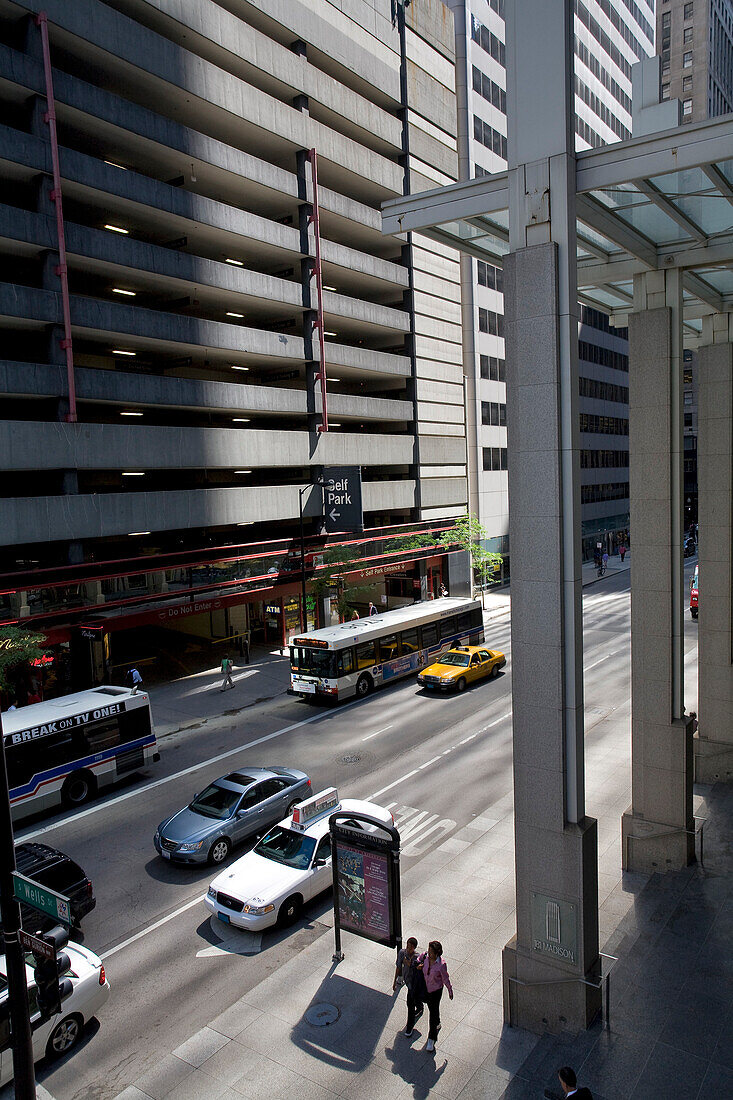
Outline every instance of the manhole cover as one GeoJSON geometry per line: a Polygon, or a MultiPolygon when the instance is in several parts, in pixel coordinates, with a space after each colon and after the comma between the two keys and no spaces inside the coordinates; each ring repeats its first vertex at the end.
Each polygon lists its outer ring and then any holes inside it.
{"type": "Polygon", "coordinates": [[[313,1026],[320,1027],[327,1026],[336,1022],[340,1016],[340,1011],[336,1006],[326,1003],[313,1005],[306,1011],[305,1018],[306,1022],[313,1026]]]}
{"type": "Polygon", "coordinates": [[[345,764],[356,764],[362,761],[362,755],[357,752],[344,754],[341,758],[341,762],[345,764]]]}

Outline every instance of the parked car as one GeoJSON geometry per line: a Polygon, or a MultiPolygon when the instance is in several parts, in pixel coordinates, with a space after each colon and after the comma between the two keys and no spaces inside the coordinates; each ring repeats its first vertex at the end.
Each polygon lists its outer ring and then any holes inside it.
{"type": "MultiPolygon", "coordinates": [[[[71,965],[65,976],[71,979],[74,990],[61,1006],[61,1012],[41,1023],[33,977],[32,955],[26,955],[26,971],[31,1024],[33,1029],[32,1040],[34,1062],[45,1056],[52,1059],[61,1056],[73,1048],[81,1037],[86,1024],[108,1000],[110,989],[101,959],[83,946],[70,942],[63,950],[69,957],[71,965]]],[[[10,1013],[7,989],[5,956],[0,954],[0,1087],[13,1078],[13,1067],[10,1034],[10,1013]]]]}
{"type": "Polygon", "coordinates": [[[233,846],[265,831],[311,794],[311,781],[304,772],[281,767],[249,768],[219,777],[185,807],[161,822],[154,836],[154,846],[163,858],[184,863],[207,863],[220,864],[227,858],[233,846]]]}
{"type": "Polygon", "coordinates": [[[495,677],[506,664],[506,658],[504,652],[489,649],[484,645],[457,647],[441,655],[436,662],[423,670],[417,677],[418,683],[423,687],[429,689],[463,691],[469,683],[482,679],[495,677]]]}
{"type": "MultiPolygon", "coordinates": [[[[61,851],[41,843],[30,842],[17,845],[15,849],[16,868],[18,872],[40,884],[68,898],[71,904],[72,927],[79,928],[81,920],[97,905],[92,883],[78,863],[61,851]]],[[[58,922],[27,905],[21,905],[21,919],[23,928],[29,932],[46,931],[55,926],[58,922]]]]}
{"type": "Polygon", "coordinates": [[[697,544],[693,536],[687,536],[684,542],[684,557],[693,557],[697,550],[697,544]]]}

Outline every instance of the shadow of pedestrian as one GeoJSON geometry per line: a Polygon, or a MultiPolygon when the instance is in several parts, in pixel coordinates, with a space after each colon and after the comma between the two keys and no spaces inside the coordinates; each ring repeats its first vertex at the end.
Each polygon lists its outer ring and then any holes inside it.
{"type": "Polygon", "coordinates": [[[392,1062],[391,1072],[412,1087],[413,1100],[426,1100],[445,1072],[448,1065],[447,1059],[436,1051],[433,1055],[425,1051],[427,1027],[422,1035],[417,1028],[409,1039],[403,1031],[397,1032],[392,1046],[384,1049],[385,1057],[392,1062]]]}

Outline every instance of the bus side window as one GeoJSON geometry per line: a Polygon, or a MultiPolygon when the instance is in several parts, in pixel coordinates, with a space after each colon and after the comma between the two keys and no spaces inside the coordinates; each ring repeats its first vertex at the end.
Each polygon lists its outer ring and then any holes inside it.
{"type": "Polygon", "coordinates": [[[471,627],[475,629],[478,628],[483,628],[483,618],[481,608],[473,608],[470,613],[471,621],[471,627]]]}
{"type": "Polygon", "coordinates": [[[430,623],[421,627],[421,636],[422,648],[428,648],[438,643],[438,628],[436,623],[430,623]]]}
{"type": "Polygon", "coordinates": [[[471,612],[464,612],[457,617],[457,631],[461,633],[470,631],[472,627],[472,617],[471,612]]]}
{"type": "Polygon", "coordinates": [[[399,641],[397,633],[386,636],[379,640],[379,660],[383,662],[392,660],[398,657],[399,653],[399,641]]]}
{"type": "Polygon", "coordinates": [[[360,669],[366,668],[377,663],[376,654],[376,647],[374,642],[366,642],[356,647],[357,668],[360,669]]]}
{"type": "Polygon", "coordinates": [[[401,655],[405,656],[415,652],[419,647],[417,629],[403,631],[401,635],[401,655]]]}
{"type": "Polygon", "coordinates": [[[443,620],[440,620],[438,624],[440,628],[440,635],[441,641],[450,638],[457,632],[456,627],[456,617],[453,616],[443,620]]]}
{"type": "Polygon", "coordinates": [[[342,675],[348,674],[354,671],[355,664],[354,657],[354,653],[353,649],[346,649],[339,654],[337,674],[342,675]]]}
{"type": "Polygon", "coordinates": [[[120,732],[118,720],[113,718],[96,724],[86,730],[86,739],[90,753],[96,753],[120,744],[120,732]]]}

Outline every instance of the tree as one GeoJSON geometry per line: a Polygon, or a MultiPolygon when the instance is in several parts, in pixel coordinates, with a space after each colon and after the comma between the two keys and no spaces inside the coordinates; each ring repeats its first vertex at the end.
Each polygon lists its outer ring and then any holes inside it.
{"type": "Polygon", "coordinates": [[[488,552],[481,543],[488,537],[486,530],[476,517],[467,514],[457,520],[453,528],[443,534],[440,541],[444,546],[459,545],[470,554],[472,567],[473,579],[477,578],[480,584],[498,581],[497,573],[501,574],[503,559],[501,554],[488,552]]]}
{"type": "Polygon", "coordinates": [[[46,641],[46,636],[40,633],[28,631],[17,627],[5,627],[0,629],[0,689],[6,690],[12,686],[8,676],[10,670],[31,660],[40,658],[43,654],[43,646],[46,641]]]}

